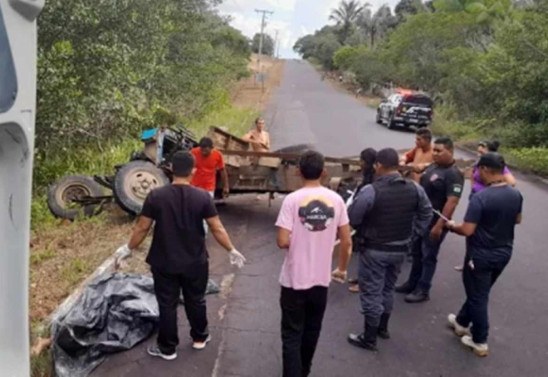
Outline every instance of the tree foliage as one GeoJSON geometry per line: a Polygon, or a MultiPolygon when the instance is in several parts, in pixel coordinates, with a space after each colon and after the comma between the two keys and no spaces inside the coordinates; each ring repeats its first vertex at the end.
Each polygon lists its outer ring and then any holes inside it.
{"type": "Polygon", "coordinates": [[[215,0],[156,0],[153,7],[148,0],[75,0],[71,1],[49,0],[39,20],[38,106],[37,123],[37,147],[43,155],[64,148],[126,137],[144,127],[152,125],[159,119],[155,114],[167,112],[173,116],[169,119],[187,119],[203,115],[225,98],[226,87],[231,82],[247,74],[247,63],[250,53],[248,40],[214,12],[215,0]]]}
{"type": "Polygon", "coordinates": [[[398,19],[393,15],[389,6],[383,4],[374,14],[369,8],[362,11],[356,22],[359,28],[363,33],[364,35],[368,37],[370,47],[373,48],[379,40],[384,39],[392,29],[396,27],[398,23],[398,19]]]}
{"type": "MultiPolygon", "coordinates": [[[[275,52],[275,41],[270,35],[265,33],[263,36],[262,54],[270,56],[273,56],[275,52]]],[[[253,53],[259,53],[260,45],[261,33],[256,33],[252,39],[251,48],[253,53]]]]}
{"type": "Polygon", "coordinates": [[[326,27],[312,35],[305,36],[298,41],[294,49],[305,58],[313,58],[323,63],[325,67],[349,71],[364,88],[372,89],[388,83],[428,91],[451,111],[453,121],[472,124],[475,130],[482,135],[500,138],[510,147],[548,147],[548,0],[524,0],[518,3],[507,0],[437,0],[427,6],[416,0],[402,0],[396,7],[395,16],[383,6],[375,12],[365,9],[353,21],[354,32],[348,37],[346,46],[342,46],[329,58],[330,49],[318,48],[337,36],[335,29],[326,27]]]}
{"type": "Polygon", "coordinates": [[[353,27],[355,26],[355,23],[362,12],[369,4],[367,3],[363,5],[357,0],[350,0],[348,1],[344,0],[340,2],[338,7],[332,10],[331,14],[329,17],[330,20],[335,21],[338,28],[339,42],[344,44],[350,35],[353,27]]]}

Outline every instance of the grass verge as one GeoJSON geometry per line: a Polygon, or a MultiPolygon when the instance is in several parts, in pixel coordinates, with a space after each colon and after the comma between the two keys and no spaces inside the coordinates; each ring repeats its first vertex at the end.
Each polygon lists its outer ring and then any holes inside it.
{"type": "Polygon", "coordinates": [[[224,127],[229,132],[237,136],[240,136],[246,133],[253,125],[253,121],[260,114],[259,111],[249,108],[239,108],[227,105],[213,112],[198,120],[188,123],[187,127],[194,131],[197,136],[200,137],[206,134],[210,126],[224,127]]]}
{"type": "MultiPolygon", "coordinates": [[[[459,144],[468,149],[475,149],[479,141],[486,138],[484,127],[481,123],[461,122],[450,120],[455,119],[450,110],[440,106],[436,111],[435,119],[432,126],[432,131],[438,135],[445,135],[449,136],[459,144]]],[[[501,151],[510,166],[514,166],[520,170],[548,177],[548,148],[544,147],[528,147],[516,148],[504,147],[504,140],[502,140],[503,144],[501,151]]]]}

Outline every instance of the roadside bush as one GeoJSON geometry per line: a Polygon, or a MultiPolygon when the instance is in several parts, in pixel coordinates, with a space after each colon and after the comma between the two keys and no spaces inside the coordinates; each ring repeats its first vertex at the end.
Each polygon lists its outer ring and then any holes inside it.
{"type": "Polygon", "coordinates": [[[504,153],[508,161],[512,164],[516,165],[525,170],[541,175],[548,176],[548,148],[544,147],[538,147],[534,148],[520,148],[505,150],[504,153]]]}

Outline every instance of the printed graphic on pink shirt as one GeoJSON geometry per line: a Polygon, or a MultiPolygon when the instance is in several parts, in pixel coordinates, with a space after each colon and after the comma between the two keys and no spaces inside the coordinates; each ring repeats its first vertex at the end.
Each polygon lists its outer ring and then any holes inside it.
{"type": "Polygon", "coordinates": [[[327,198],[321,197],[308,197],[299,205],[299,217],[301,222],[307,230],[314,232],[325,230],[333,221],[335,214],[334,206],[327,198]]]}
{"type": "Polygon", "coordinates": [[[300,189],[288,195],[284,200],[277,220],[276,225],[290,232],[290,246],[285,256],[280,275],[280,284],[285,287],[296,289],[308,289],[314,286],[329,286],[331,279],[332,256],[339,226],[348,225],[348,218],[344,201],[337,193],[324,187],[313,187],[300,189]]]}

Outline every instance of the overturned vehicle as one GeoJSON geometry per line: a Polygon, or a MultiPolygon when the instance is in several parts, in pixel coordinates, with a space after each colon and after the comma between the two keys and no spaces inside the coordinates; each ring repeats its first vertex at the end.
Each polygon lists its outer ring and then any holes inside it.
{"type": "MultiPolygon", "coordinates": [[[[146,197],[151,190],[170,183],[172,179],[170,165],[172,156],[179,151],[189,150],[197,145],[196,137],[187,128],[171,128],[151,129],[143,132],[141,136],[144,146],[142,151],[134,153],[127,163],[115,166],[114,174],[109,176],[92,176],[72,175],[64,177],[49,187],[48,195],[48,207],[56,217],[72,220],[78,217],[95,215],[101,211],[104,205],[113,201],[130,215],[138,215],[146,197]]],[[[223,153],[229,180],[229,187],[231,194],[259,193],[290,193],[301,186],[297,165],[301,152],[312,148],[307,145],[292,146],[273,152],[252,152],[249,143],[217,127],[211,127],[208,136],[213,140],[215,148],[223,153]]],[[[360,162],[356,159],[346,159],[326,157],[326,176],[323,183],[345,197],[360,182],[360,162]]],[[[216,197],[221,197],[222,187],[219,178],[216,197]]]]}

